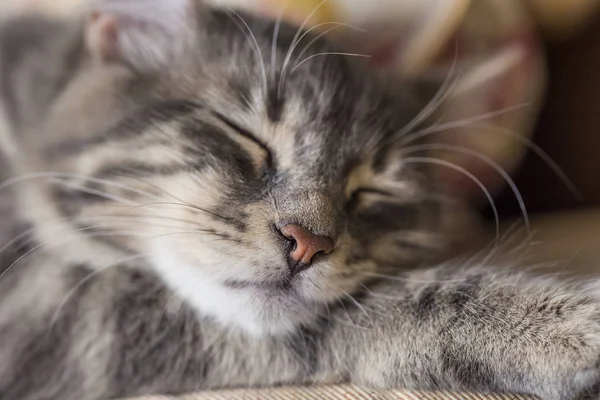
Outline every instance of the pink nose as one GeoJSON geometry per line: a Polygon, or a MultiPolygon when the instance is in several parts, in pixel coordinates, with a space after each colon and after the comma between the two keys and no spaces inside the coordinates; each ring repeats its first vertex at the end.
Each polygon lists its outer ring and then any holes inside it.
{"type": "Polygon", "coordinates": [[[280,229],[281,233],[287,238],[295,243],[290,253],[292,273],[295,274],[309,267],[315,255],[319,253],[329,254],[333,250],[334,246],[332,239],[326,236],[317,235],[302,226],[294,224],[289,224],[280,229]]]}

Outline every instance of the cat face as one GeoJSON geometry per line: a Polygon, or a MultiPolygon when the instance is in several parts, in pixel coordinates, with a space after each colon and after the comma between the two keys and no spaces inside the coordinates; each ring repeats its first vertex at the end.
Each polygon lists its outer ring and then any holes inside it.
{"type": "Polygon", "coordinates": [[[217,320],[256,333],[283,333],[326,314],[327,305],[347,301],[364,283],[396,268],[407,267],[437,251],[442,244],[437,232],[441,211],[420,156],[408,153],[399,143],[425,103],[408,84],[394,90],[354,59],[334,54],[329,44],[311,34],[297,34],[296,28],[235,13],[201,10],[184,51],[171,52],[167,62],[142,68],[133,54],[128,60],[124,45],[116,48],[118,62],[88,61],[55,104],[46,123],[47,131],[38,162],[48,171],[61,171],[60,183],[47,188],[57,213],[79,234],[120,251],[143,257],[183,299],[217,320]]]}

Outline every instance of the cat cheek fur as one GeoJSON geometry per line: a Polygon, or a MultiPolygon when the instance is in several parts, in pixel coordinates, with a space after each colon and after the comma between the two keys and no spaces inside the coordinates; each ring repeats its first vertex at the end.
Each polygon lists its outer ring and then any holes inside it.
{"type": "MultiPolygon", "coordinates": [[[[359,287],[365,273],[376,270],[374,264],[365,260],[358,266],[348,262],[348,251],[353,248],[347,235],[342,238],[333,254],[320,260],[292,281],[293,291],[283,291],[277,287],[288,280],[289,270],[286,260],[286,246],[271,225],[285,209],[277,209],[266,201],[236,208],[236,213],[245,215],[242,226],[238,223],[233,225],[200,211],[172,208],[170,213],[166,208],[160,215],[177,220],[194,221],[204,227],[212,227],[204,234],[185,234],[191,232],[172,232],[171,228],[151,228],[153,239],[148,241],[145,251],[158,274],[204,315],[210,316],[226,327],[237,327],[254,335],[281,334],[292,331],[301,325],[309,324],[325,312],[326,304],[343,299],[359,287]]],[[[208,198],[205,184],[202,197],[197,190],[177,191],[177,186],[165,185],[181,200],[208,198]]],[[[214,210],[217,203],[195,201],[197,208],[214,210]]],[[[217,197],[220,193],[215,189],[214,193],[217,197]]]]}

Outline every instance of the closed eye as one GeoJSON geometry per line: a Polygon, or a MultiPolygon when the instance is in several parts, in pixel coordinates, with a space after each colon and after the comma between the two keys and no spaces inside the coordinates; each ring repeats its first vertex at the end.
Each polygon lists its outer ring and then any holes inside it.
{"type": "Polygon", "coordinates": [[[374,188],[359,188],[354,191],[353,196],[372,194],[389,197],[395,197],[392,193],[382,190],[374,188]]]}
{"type": "Polygon", "coordinates": [[[359,204],[363,202],[362,200],[375,200],[384,199],[391,200],[395,198],[394,194],[391,193],[384,190],[373,188],[359,188],[354,190],[347,203],[347,208],[350,212],[358,208],[359,204]]]}
{"type": "Polygon", "coordinates": [[[272,154],[270,150],[266,144],[246,129],[240,126],[228,118],[218,113],[213,113],[217,118],[240,136],[247,140],[252,142],[255,145],[259,147],[264,155],[264,162],[267,169],[271,169],[273,166],[273,159],[272,154]]]}

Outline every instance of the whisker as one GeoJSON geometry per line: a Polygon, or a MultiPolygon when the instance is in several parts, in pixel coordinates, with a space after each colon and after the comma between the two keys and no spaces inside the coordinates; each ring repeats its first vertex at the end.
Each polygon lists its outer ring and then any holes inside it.
{"type": "Polygon", "coordinates": [[[150,240],[165,237],[179,235],[198,235],[203,234],[212,235],[223,238],[224,239],[228,239],[228,236],[224,234],[221,234],[217,232],[210,230],[195,229],[195,230],[186,231],[178,232],[172,232],[164,234],[157,235],[150,237],[149,237],[144,240],[150,240]]]}
{"type": "Polygon", "coordinates": [[[482,161],[491,167],[499,173],[511,189],[520,207],[525,225],[528,232],[531,231],[530,221],[526,205],[521,193],[513,179],[510,176],[500,165],[491,158],[474,150],[465,147],[443,144],[426,144],[413,146],[404,149],[402,150],[409,153],[414,152],[432,150],[443,150],[456,152],[466,154],[476,158],[482,161]]]}
{"type": "MultiPolygon", "coordinates": [[[[114,221],[119,222],[139,222],[145,225],[177,229],[182,228],[179,226],[170,226],[151,223],[144,220],[148,219],[171,220],[188,224],[197,225],[195,222],[191,221],[162,216],[125,217],[114,215],[104,215],[85,218],[79,217],[63,219],[55,223],[44,225],[44,230],[47,232],[65,227],[70,223],[79,221],[87,223],[98,222],[110,222],[114,221]]],[[[21,240],[33,237],[39,228],[34,226],[20,233],[4,244],[0,248],[0,255],[21,240]]],[[[95,229],[106,228],[105,226],[99,225],[93,225],[75,229],[72,232],[78,232],[95,229]]]]}
{"type": "MultiPolygon", "coordinates": [[[[122,231],[99,232],[78,237],[71,238],[68,240],[62,242],[56,243],[52,246],[47,243],[40,243],[19,257],[0,274],[0,280],[18,264],[29,255],[41,248],[46,248],[53,249],[63,247],[79,240],[98,238],[103,237],[122,237],[120,236],[147,238],[147,234],[135,231],[122,231]]],[[[102,226],[88,226],[71,231],[74,233],[79,233],[91,230],[102,228],[102,226]]],[[[195,234],[200,234],[203,232],[195,232],[195,234]]]]}
{"type": "MultiPolygon", "coordinates": [[[[22,255],[4,270],[0,275],[1,280],[12,268],[18,264],[24,259],[31,254],[41,248],[50,248],[52,249],[65,246],[74,242],[78,240],[83,240],[87,238],[105,237],[128,236],[145,236],[138,232],[130,231],[120,231],[116,232],[103,232],[82,236],[84,237],[78,237],[59,243],[55,246],[50,246],[46,243],[41,243],[37,245],[22,255]]],[[[82,231],[96,229],[102,227],[86,227],[72,231],[75,232],[80,232],[82,231]]]]}
{"type": "MultiPolygon", "coordinates": [[[[84,222],[117,222],[138,223],[147,226],[172,229],[179,229],[184,228],[181,226],[175,226],[152,223],[147,222],[146,219],[172,220],[177,222],[181,222],[197,226],[196,222],[160,216],[121,217],[108,216],[106,217],[93,217],[88,221],[84,222]]],[[[144,240],[149,240],[165,236],[189,234],[207,234],[217,236],[222,238],[229,239],[228,234],[219,233],[211,229],[207,229],[199,227],[182,232],[171,232],[150,237],[145,238],[144,240]]],[[[101,225],[96,225],[94,226],[89,226],[75,230],[75,232],[83,230],[103,229],[107,229],[107,226],[101,225]]],[[[112,231],[105,233],[110,234],[120,232],[129,232],[127,231],[112,231]]],[[[141,233],[136,236],[144,237],[147,233],[141,233]]],[[[93,237],[89,235],[85,237],[93,237]]]]}
{"type": "Polygon", "coordinates": [[[305,53],[312,45],[322,37],[333,31],[343,27],[349,28],[362,33],[368,34],[369,32],[363,29],[357,27],[350,24],[339,22],[325,22],[316,25],[311,28],[305,32],[299,40],[298,43],[300,43],[304,36],[308,34],[313,30],[325,25],[335,24],[336,25],[322,32],[314,38],[302,49],[298,55],[295,60],[296,63],[305,53]]]}
{"type": "MultiPolygon", "coordinates": [[[[129,216],[125,216],[113,214],[106,214],[108,215],[85,217],[78,217],[71,219],[62,220],[59,224],[64,224],[70,222],[75,222],[79,220],[87,223],[93,221],[111,221],[135,222],[137,220],[146,224],[149,225],[161,227],[169,227],[176,228],[172,226],[154,224],[144,221],[148,219],[155,219],[166,220],[188,224],[197,225],[197,223],[193,221],[177,218],[159,215],[129,216]]],[[[144,207],[150,207],[160,205],[170,205],[191,208],[195,210],[207,213],[223,219],[228,219],[225,217],[220,215],[189,204],[183,204],[163,202],[156,202],[158,203],[137,204],[132,206],[125,211],[127,212],[144,207]]],[[[99,191],[93,190],[88,190],[84,187],[78,187],[62,181],[58,181],[55,183],[66,184],[78,190],[86,192],[92,192],[97,195],[128,205],[130,204],[125,200],[119,197],[111,196],[99,191]]],[[[0,254],[3,252],[0,248],[0,254]]]]}
{"type": "Polygon", "coordinates": [[[271,67],[272,79],[275,83],[276,75],[277,53],[277,46],[279,38],[280,29],[284,13],[285,10],[283,6],[282,6],[277,17],[273,32],[273,36],[271,44],[271,67]]]}
{"type": "MultiPolygon", "coordinates": [[[[107,215],[100,217],[91,217],[90,219],[93,221],[99,220],[101,221],[105,219],[110,220],[118,221],[131,222],[140,221],[146,223],[146,219],[152,219],[170,221],[188,224],[200,226],[196,222],[184,219],[170,217],[166,216],[158,215],[131,216],[124,217],[120,215],[107,215]]],[[[149,223],[148,225],[161,227],[165,227],[164,225],[160,225],[153,223],[149,223]]]]}
{"type": "MultiPolygon", "coordinates": [[[[183,226],[160,224],[146,221],[147,218],[154,218],[152,217],[111,217],[101,218],[95,217],[88,220],[83,219],[80,221],[87,223],[93,222],[102,224],[103,225],[86,226],[86,228],[99,229],[111,229],[115,227],[119,227],[118,223],[136,224],[141,225],[144,227],[151,227],[171,229],[180,229],[184,228],[183,226]],[[115,224],[111,227],[110,223],[115,224]]],[[[197,224],[191,221],[179,220],[174,220],[177,222],[184,222],[194,226],[198,226],[197,224]]],[[[167,217],[161,218],[156,216],[156,219],[164,220],[171,220],[167,217]]],[[[194,228],[198,230],[202,228],[194,228]]]]}
{"type": "Polygon", "coordinates": [[[364,270],[363,275],[389,280],[401,282],[414,283],[422,283],[426,284],[439,283],[460,283],[466,281],[466,278],[458,279],[422,279],[402,276],[400,275],[389,275],[371,272],[365,271],[364,270]]]}
{"type": "MultiPolygon", "coordinates": [[[[153,203],[139,204],[141,203],[131,201],[123,197],[114,195],[103,191],[86,187],[77,183],[63,180],[62,177],[75,177],[96,183],[103,184],[120,188],[158,200],[162,199],[148,192],[144,191],[119,183],[77,174],[49,172],[51,173],[40,173],[26,174],[29,176],[22,176],[4,181],[0,186],[0,192],[4,189],[15,184],[31,179],[49,179],[51,183],[60,184],[82,192],[91,194],[132,207],[132,209],[153,205],[175,205],[194,209],[194,210],[209,214],[229,222],[231,218],[224,216],[198,206],[184,202],[180,203],[159,201],[153,203]]],[[[170,196],[176,199],[178,199],[174,196],[170,196]]]]}
{"type": "Polygon", "coordinates": [[[236,94],[239,95],[241,99],[249,110],[250,110],[256,115],[260,115],[260,112],[257,106],[257,102],[255,100],[251,100],[248,94],[240,93],[236,94]]]}
{"type": "Polygon", "coordinates": [[[474,124],[478,122],[486,121],[521,109],[531,105],[528,103],[522,103],[499,110],[490,112],[477,116],[460,120],[443,123],[415,132],[408,136],[398,142],[399,145],[405,145],[413,142],[423,137],[434,133],[441,132],[474,124]]]}
{"type": "MultiPolygon", "coordinates": [[[[263,88],[264,92],[263,94],[266,98],[268,91],[268,81],[266,69],[265,62],[260,46],[252,30],[245,20],[234,10],[230,8],[227,9],[238,18],[246,28],[249,38],[252,42],[254,46],[258,56],[263,80],[263,88]]],[[[236,21],[232,19],[234,22],[236,21]]]]}
{"type": "Polygon", "coordinates": [[[452,82],[451,79],[456,72],[458,57],[458,46],[456,46],[455,55],[452,65],[449,70],[445,79],[439,89],[434,96],[424,108],[421,112],[420,112],[401,130],[394,136],[399,137],[403,137],[430,117],[434,112],[438,110],[445,100],[452,92],[458,83],[460,77],[458,73],[452,82]]]}
{"type": "Polygon", "coordinates": [[[393,296],[385,295],[380,293],[376,293],[370,289],[367,285],[363,284],[359,286],[373,298],[376,299],[381,298],[383,299],[396,301],[404,299],[404,296],[393,296]]]}
{"type": "Polygon", "coordinates": [[[68,302],[80,287],[82,286],[93,278],[106,271],[118,266],[123,263],[141,258],[145,258],[148,254],[136,254],[138,255],[128,256],[115,262],[111,262],[110,264],[100,267],[100,269],[89,274],[78,282],[73,288],[72,287],[63,298],[59,304],[51,319],[48,330],[50,332],[55,324],[61,312],[68,302]]]}
{"type": "Polygon", "coordinates": [[[497,132],[510,137],[515,140],[523,144],[532,151],[548,166],[567,188],[576,198],[581,199],[582,195],[573,182],[559,165],[552,158],[549,154],[533,141],[529,138],[511,130],[497,126],[483,125],[479,124],[475,124],[475,126],[481,126],[485,129],[497,132]]]}
{"type": "MultiPolygon", "coordinates": [[[[538,145],[529,138],[518,133],[502,127],[487,125],[482,125],[483,121],[470,122],[474,126],[479,126],[483,129],[495,132],[509,137],[516,141],[520,142],[528,148],[542,160],[552,171],[565,186],[574,197],[581,199],[582,195],[573,182],[559,165],[553,160],[551,156],[538,145]]],[[[399,143],[404,145],[433,134],[440,133],[453,127],[448,127],[439,129],[440,125],[431,127],[437,129],[428,129],[420,132],[416,132],[407,138],[408,140],[404,142],[399,143]]],[[[458,133],[465,134],[478,134],[478,132],[472,132],[468,131],[458,131],[458,133]]],[[[527,104],[517,105],[516,108],[527,106],[527,104]]],[[[486,119],[493,118],[498,115],[493,115],[490,117],[483,118],[486,119]]],[[[509,113],[513,109],[508,109],[509,113]]]]}
{"type": "Polygon", "coordinates": [[[27,256],[31,254],[38,249],[43,246],[43,244],[39,244],[29,250],[24,254],[19,257],[0,274],[0,279],[1,279],[17,264],[23,259],[27,257],[27,256]]]}
{"type": "Polygon", "coordinates": [[[325,52],[321,53],[318,53],[310,56],[306,58],[297,64],[292,70],[292,72],[293,72],[303,64],[308,61],[316,57],[318,57],[328,55],[334,55],[347,56],[354,57],[367,58],[371,58],[372,56],[370,55],[354,53],[334,52],[325,52]]]}
{"type": "Polygon", "coordinates": [[[464,168],[448,161],[427,157],[408,157],[402,161],[407,164],[415,164],[415,163],[440,165],[454,170],[461,173],[470,179],[482,190],[490,204],[495,218],[496,232],[496,238],[498,238],[500,234],[500,223],[499,214],[492,195],[483,183],[473,174],[464,168]]]}
{"type": "Polygon", "coordinates": [[[322,0],[307,16],[303,22],[299,27],[292,41],[284,59],[281,75],[279,81],[277,93],[278,97],[280,96],[282,86],[285,79],[287,67],[289,63],[294,50],[297,47],[299,38],[306,25],[320,8],[329,0],[322,0]]]}
{"type": "MultiPolygon", "coordinates": [[[[169,192],[157,185],[147,181],[138,176],[132,174],[124,173],[119,173],[115,176],[127,179],[131,179],[136,181],[142,184],[147,186],[149,188],[160,192],[174,199],[179,201],[180,199],[176,198],[173,194],[169,192]]],[[[148,192],[146,193],[150,193],[152,192],[148,192]]]]}
{"type": "Polygon", "coordinates": [[[383,315],[375,310],[373,307],[370,307],[361,303],[353,296],[349,293],[345,291],[344,296],[345,297],[346,297],[361,310],[369,320],[371,324],[371,327],[376,327],[376,325],[373,321],[368,311],[371,311],[371,313],[379,315],[383,315]]]}
{"type": "Polygon", "coordinates": [[[60,184],[69,188],[74,189],[80,192],[87,193],[96,196],[122,204],[131,206],[135,206],[139,204],[139,203],[129,200],[121,196],[117,196],[104,191],[99,190],[86,187],[73,182],[65,181],[61,179],[54,178],[50,178],[50,183],[60,184]]]}
{"type": "Polygon", "coordinates": [[[0,248],[0,255],[1,255],[8,249],[14,245],[21,240],[25,239],[32,236],[36,229],[35,227],[28,229],[19,234],[12,239],[7,242],[1,247],[0,248]]]}
{"type": "MultiPolygon", "coordinates": [[[[168,309],[171,302],[175,299],[182,301],[178,298],[178,294],[175,290],[173,292],[166,301],[165,306],[158,319],[157,325],[158,324],[159,326],[161,322],[167,312],[167,308],[168,309]]],[[[192,274],[188,274],[189,277],[192,274]]],[[[166,289],[162,291],[160,292],[162,292],[166,290],[166,289]]]]}
{"type": "Polygon", "coordinates": [[[116,182],[75,173],[61,172],[35,172],[33,173],[28,173],[3,181],[0,185],[0,193],[4,190],[16,184],[31,180],[38,179],[65,178],[80,179],[95,183],[102,184],[123,189],[144,196],[158,200],[161,200],[151,193],[137,189],[127,185],[116,182]]]}
{"type": "MultiPolygon", "coordinates": [[[[344,312],[349,322],[351,327],[354,329],[364,330],[368,330],[369,328],[357,325],[354,321],[344,303],[344,302],[340,296],[335,296],[338,302],[344,310],[344,312]]],[[[336,322],[348,326],[348,325],[345,324],[345,321],[341,320],[339,315],[336,315],[336,322]]]]}
{"type": "Polygon", "coordinates": [[[179,207],[188,208],[208,214],[220,219],[227,221],[231,221],[232,219],[231,217],[227,217],[211,211],[191,204],[186,203],[164,202],[157,202],[153,203],[150,203],[142,205],[135,206],[135,208],[147,207],[152,206],[158,206],[162,205],[169,206],[175,206],[179,207]]]}

